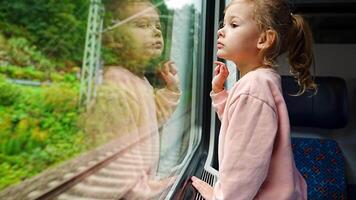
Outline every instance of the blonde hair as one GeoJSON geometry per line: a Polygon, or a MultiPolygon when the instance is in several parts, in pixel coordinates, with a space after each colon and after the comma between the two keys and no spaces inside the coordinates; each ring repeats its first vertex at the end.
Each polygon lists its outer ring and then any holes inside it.
{"type": "MultiPolygon", "coordinates": [[[[119,65],[123,67],[128,69],[136,74],[142,75],[144,68],[150,63],[151,59],[147,56],[142,53],[143,49],[135,43],[128,28],[126,23],[120,26],[113,28],[108,28],[119,22],[130,16],[130,10],[129,8],[141,3],[146,3],[150,5],[153,5],[150,0],[104,0],[103,3],[105,8],[104,25],[105,28],[102,37],[102,41],[103,47],[102,51],[104,52],[103,57],[106,66],[115,66],[119,65]]],[[[154,10],[158,12],[158,8],[154,10]]]]}
{"type": "MultiPolygon", "coordinates": [[[[314,57],[312,48],[313,40],[312,33],[307,23],[301,15],[293,14],[290,11],[288,4],[286,0],[245,0],[245,2],[252,3],[254,8],[253,15],[254,20],[256,21],[261,31],[273,30],[276,34],[275,41],[270,47],[262,50],[261,52],[264,58],[263,60],[263,64],[270,67],[275,67],[277,57],[284,53],[287,53],[288,59],[290,66],[290,72],[296,79],[300,88],[296,95],[302,95],[306,90],[310,89],[316,92],[317,86],[314,81],[314,80],[309,71],[310,67],[314,61],[314,57]]],[[[234,0],[233,0],[230,4],[234,3],[234,0]]]]}

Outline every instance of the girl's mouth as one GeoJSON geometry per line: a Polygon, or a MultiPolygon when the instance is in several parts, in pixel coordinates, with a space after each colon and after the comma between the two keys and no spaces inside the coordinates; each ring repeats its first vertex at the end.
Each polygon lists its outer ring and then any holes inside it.
{"type": "Polygon", "coordinates": [[[157,49],[162,49],[163,45],[162,42],[158,41],[159,42],[155,42],[153,45],[154,48],[157,49]]]}
{"type": "Polygon", "coordinates": [[[220,42],[217,43],[217,48],[220,49],[224,47],[224,45],[220,42]]]}

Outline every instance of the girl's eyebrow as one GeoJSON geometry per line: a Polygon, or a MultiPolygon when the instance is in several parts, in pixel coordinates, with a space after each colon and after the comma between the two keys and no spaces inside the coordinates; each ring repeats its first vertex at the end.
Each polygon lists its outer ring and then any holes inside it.
{"type": "Polygon", "coordinates": [[[236,19],[241,20],[241,18],[237,16],[233,15],[234,16],[230,16],[226,18],[224,18],[223,22],[226,22],[228,20],[232,20],[236,18],[236,19]]]}
{"type": "Polygon", "coordinates": [[[144,16],[136,19],[139,21],[140,20],[144,20],[151,21],[160,22],[160,20],[155,17],[146,17],[144,16]]]}
{"type": "Polygon", "coordinates": [[[238,18],[236,19],[241,20],[241,18],[235,15],[231,16],[230,15],[230,19],[233,19],[238,18]]]}
{"type": "Polygon", "coordinates": [[[149,18],[139,18],[138,20],[138,18],[130,21],[133,23],[149,23],[160,24],[160,21],[155,19],[149,18]]]}
{"type": "MultiPolygon", "coordinates": [[[[127,17],[128,18],[121,20],[123,21],[119,21],[114,25],[109,27],[101,31],[102,33],[105,32],[112,30],[117,27],[122,25],[140,16],[149,11],[152,8],[148,8],[144,10],[131,16],[127,17]]],[[[163,1],[159,2],[161,3],[154,4],[154,8],[156,8],[163,4],[165,2],[163,1]]]]}

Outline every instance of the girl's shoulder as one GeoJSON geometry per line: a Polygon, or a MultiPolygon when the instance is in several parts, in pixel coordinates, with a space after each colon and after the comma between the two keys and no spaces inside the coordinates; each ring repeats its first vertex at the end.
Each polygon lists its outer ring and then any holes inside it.
{"type": "Polygon", "coordinates": [[[281,95],[281,79],[279,74],[274,69],[270,68],[260,68],[255,70],[248,73],[244,76],[237,82],[232,90],[232,94],[235,98],[239,98],[242,95],[248,95],[261,100],[271,105],[275,103],[275,99],[276,95],[281,95]]]}
{"type": "Polygon", "coordinates": [[[134,79],[135,77],[135,75],[129,71],[129,70],[120,66],[107,66],[104,72],[104,80],[118,81],[125,80],[134,79]]]}

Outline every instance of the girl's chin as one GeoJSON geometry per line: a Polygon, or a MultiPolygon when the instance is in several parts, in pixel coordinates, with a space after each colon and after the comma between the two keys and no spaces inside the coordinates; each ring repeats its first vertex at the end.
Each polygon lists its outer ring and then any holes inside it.
{"type": "Polygon", "coordinates": [[[149,49],[151,50],[147,53],[150,54],[150,57],[157,57],[161,56],[162,52],[163,52],[162,49],[149,49]]]}
{"type": "Polygon", "coordinates": [[[223,59],[228,59],[226,55],[218,51],[216,55],[217,55],[218,58],[223,59]]]}

